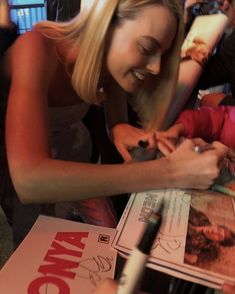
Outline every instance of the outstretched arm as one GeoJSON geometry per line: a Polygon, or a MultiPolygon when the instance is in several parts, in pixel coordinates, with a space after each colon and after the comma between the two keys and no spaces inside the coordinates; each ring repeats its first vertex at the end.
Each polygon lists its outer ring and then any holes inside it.
{"type": "Polygon", "coordinates": [[[65,161],[53,159],[50,155],[48,113],[48,97],[49,89],[57,68],[57,62],[54,48],[49,41],[36,32],[30,32],[20,37],[14,44],[9,52],[10,68],[12,80],[8,105],[6,126],[7,152],[10,171],[15,188],[22,202],[27,203],[37,203],[75,201],[95,197],[104,196],[162,188],[197,188],[204,189],[210,186],[219,173],[219,162],[227,153],[227,147],[215,143],[215,149],[201,154],[194,152],[194,141],[187,140],[174,152],[166,158],[137,163],[110,165],[100,165],[65,161]]]}

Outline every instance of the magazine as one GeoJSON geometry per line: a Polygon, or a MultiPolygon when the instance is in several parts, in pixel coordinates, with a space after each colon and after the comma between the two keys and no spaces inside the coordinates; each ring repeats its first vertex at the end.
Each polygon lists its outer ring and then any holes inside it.
{"type": "Polygon", "coordinates": [[[151,212],[159,207],[160,203],[164,201],[163,221],[159,232],[156,238],[147,266],[151,268],[173,276],[214,288],[220,288],[224,282],[235,283],[235,199],[212,191],[183,190],[177,189],[168,189],[166,190],[157,190],[139,193],[133,193],[130,198],[122,217],[117,227],[117,232],[112,246],[117,249],[121,255],[127,258],[142,233],[143,228],[151,212]]]}
{"type": "Polygon", "coordinates": [[[235,197],[235,151],[231,149],[230,150],[228,155],[225,159],[224,157],[224,162],[220,175],[213,186],[212,185],[212,190],[225,194],[235,197]]]}
{"type": "Polygon", "coordinates": [[[62,294],[77,293],[86,294],[91,293],[100,282],[106,278],[113,278],[114,276],[116,261],[116,251],[111,246],[116,230],[110,228],[100,227],[56,218],[40,216],[25,239],[10,258],[0,272],[0,293],[15,294],[35,293],[48,294],[62,294]]]}

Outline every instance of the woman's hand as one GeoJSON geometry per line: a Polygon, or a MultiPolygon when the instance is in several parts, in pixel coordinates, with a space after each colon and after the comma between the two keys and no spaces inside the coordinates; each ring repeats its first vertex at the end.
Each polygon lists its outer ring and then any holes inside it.
{"type": "Polygon", "coordinates": [[[226,146],[219,142],[213,142],[211,145],[211,149],[200,154],[194,151],[195,146],[209,145],[201,139],[194,139],[192,140],[186,139],[178,148],[167,157],[170,161],[173,168],[173,180],[171,184],[174,187],[187,188],[204,189],[208,189],[213,183],[218,176],[221,168],[223,159],[227,156],[229,150],[226,146]]]}
{"type": "Polygon", "coordinates": [[[93,293],[96,294],[115,294],[117,290],[117,282],[113,281],[115,280],[109,279],[105,279],[97,288],[93,293]]]}
{"type": "Polygon", "coordinates": [[[151,131],[152,132],[147,132],[139,128],[134,127],[128,124],[122,123],[118,124],[112,128],[112,132],[113,142],[115,145],[118,151],[126,162],[128,162],[132,160],[132,158],[130,152],[133,148],[141,146],[139,145],[139,141],[146,142],[146,149],[152,149],[156,148],[156,145],[155,132],[151,131]]]}
{"type": "Polygon", "coordinates": [[[167,130],[166,131],[156,132],[157,146],[161,153],[166,156],[168,155],[175,150],[178,142],[180,138],[184,133],[184,129],[182,124],[180,123],[174,125],[167,130]]]}

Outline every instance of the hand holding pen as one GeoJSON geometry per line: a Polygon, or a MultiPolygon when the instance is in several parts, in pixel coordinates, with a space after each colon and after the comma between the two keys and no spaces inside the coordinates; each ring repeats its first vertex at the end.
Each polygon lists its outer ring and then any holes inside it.
{"type": "Polygon", "coordinates": [[[131,294],[135,291],[145,267],[147,261],[153,244],[159,231],[162,221],[162,215],[164,207],[164,202],[161,202],[160,206],[157,211],[152,213],[149,218],[148,222],[138,243],[133,249],[131,254],[124,267],[119,283],[117,294],[131,294]]]}

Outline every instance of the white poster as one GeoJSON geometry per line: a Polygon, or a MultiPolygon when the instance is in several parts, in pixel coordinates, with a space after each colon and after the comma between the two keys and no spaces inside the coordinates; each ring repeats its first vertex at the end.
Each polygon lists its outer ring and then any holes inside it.
{"type": "Polygon", "coordinates": [[[84,294],[91,293],[102,280],[106,278],[114,278],[116,259],[116,251],[111,246],[116,230],[108,228],[95,226],[51,217],[40,216],[27,236],[5,265],[0,272],[0,293],[9,294],[59,294],[79,293],[84,294]]]}

